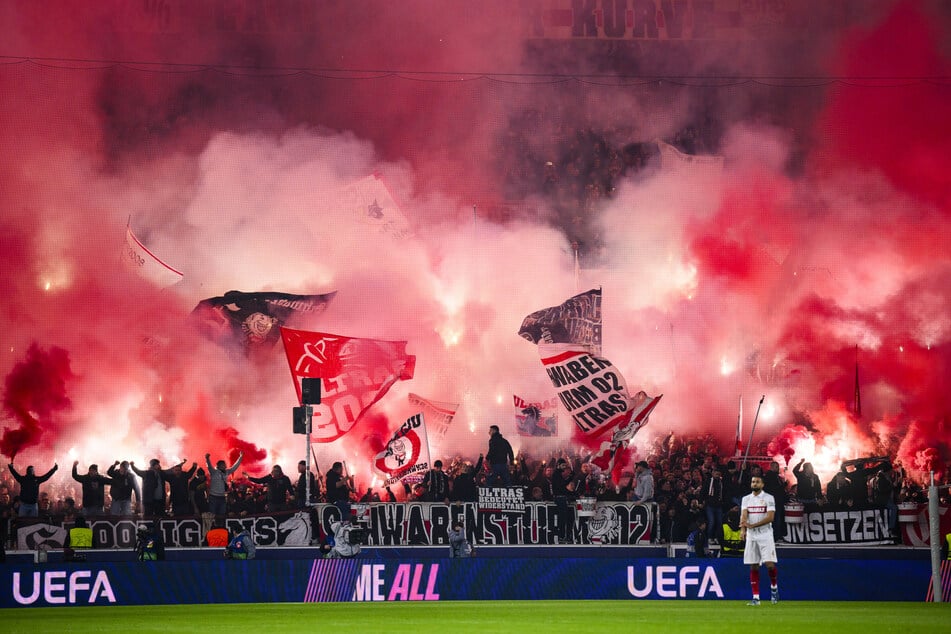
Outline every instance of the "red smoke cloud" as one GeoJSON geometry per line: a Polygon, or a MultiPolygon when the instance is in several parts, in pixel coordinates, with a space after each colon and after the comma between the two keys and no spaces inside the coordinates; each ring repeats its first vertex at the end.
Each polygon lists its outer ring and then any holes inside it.
{"type": "Polygon", "coordinates": [[[949,86],[940,78],[947,77],[951,63],[938,46],[947,35],[941,31],[941,20],[927,14],[923,3],[912,0],[904,0],[898,3],[882,23],[870,28],[856,29],[845,38],[837,56],[830,65],[834,73],[848,78],[846,82],[858,84],[858,88],[834,88],[832,99],[821,120],[823,134],[834,140],[830,148],[833,155],[846,164],[870,168],[885,174],[896,187],[928,203],[936,205],[946,214],[951,210],[951,188],[946,175],[951,160],[943,150],[951,139],[951,119],[948,115],[949,86]],[[910,84],[897,91],[895,85],[910,84]],[[926,78],[922,82],[905,78],[926,78]]]}
{"type": "Polygon", "coordinates": [[[12,416],[19,426],[5,430],[0,441],[0,452],[13,459],[22,449],[38,445],[43,441],[45,435],[55,436],[62,428],[61,414],[68,411],[72,404],[69,398],[67,387],[73,376],[67,351],[57,347],[44,350],[34,343],[28,348],[25,359],[15,365],[6,378],[3,405],[4,411],[12,416]]]}

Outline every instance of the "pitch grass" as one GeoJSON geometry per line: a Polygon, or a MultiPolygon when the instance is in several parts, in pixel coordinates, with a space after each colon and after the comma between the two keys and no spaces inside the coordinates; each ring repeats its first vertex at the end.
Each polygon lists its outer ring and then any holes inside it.
{"type": "Polygon", "coordinates": [[[34,608],[0,610],[0,631],[11,633],[66,632],[155,632],[248,633],[325,632],[340,629],[350,633],[406,633],[443,632],[447,634],[514,632],[521,634],[537,632],[625,632],[684,632],[689,634],[758,631],[774,634],[786,632],[811,633],[832,632],[836,634],[894,632],[951,633],[951,604],[892,602],[811,602],[793,601],[750,607],[743,601],[488,601],[421,603],[256,604],[34,608]]]}

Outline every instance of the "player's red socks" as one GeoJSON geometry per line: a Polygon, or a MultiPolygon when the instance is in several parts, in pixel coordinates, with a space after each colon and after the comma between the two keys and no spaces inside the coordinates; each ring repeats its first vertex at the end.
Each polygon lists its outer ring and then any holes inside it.
{"type": "Polygon", "coordinates": [[[778,569],[775,565],[771,568],[767,568],[770,581],[771,587],[777,587],[778,569]]]}
{"type": "Polygon", "coordinates": [[[750,569],[750,578],[752,593],[754,597],[758,598],[760,593],[759,588],[760,574],[758,569],[750,569]]]}

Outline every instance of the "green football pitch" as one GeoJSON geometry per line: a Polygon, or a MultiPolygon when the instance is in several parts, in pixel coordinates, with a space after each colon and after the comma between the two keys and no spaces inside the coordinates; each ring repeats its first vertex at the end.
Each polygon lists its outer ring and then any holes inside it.
{"type": "Polygon", "coordinates": [[[491,634],[497,632],[688,632],[744,632],[753,630],[774,634],[784,632],[819,634],[823,632],[872,634],[880,632],[923,633],[951,632],[951,604],[892,602],[784,602],[751,607],[740,601],[707,601],[501,601],[410,603],[245,604],[6,609],[0,616],[0,631],[9,633],[66,632],[194,632],[209,633],[322,632],[340,629],[349,632],[413,633],[430,632],[491,634]]]}

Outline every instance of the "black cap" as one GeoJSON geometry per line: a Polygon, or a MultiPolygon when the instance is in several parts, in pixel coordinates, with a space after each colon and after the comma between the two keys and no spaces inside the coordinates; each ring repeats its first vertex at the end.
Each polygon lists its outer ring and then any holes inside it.
{"type": "Polygon", "coordinates": [[[648,469],[649,467],[648,463],[643,460],[636,463],[636,466],[648,469]]]}

